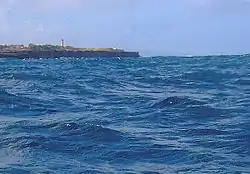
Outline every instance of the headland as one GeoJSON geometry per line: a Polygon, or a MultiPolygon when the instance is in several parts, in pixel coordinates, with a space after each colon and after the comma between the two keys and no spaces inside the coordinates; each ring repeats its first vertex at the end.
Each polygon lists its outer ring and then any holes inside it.
{"type": "Polygon", "coordinates": [[[139,52],[131,52],[116,48],[78,48],[70,46],[64,46],[63,40],[61,45],[52,45],[48,44],[42,45],[30,44],[26,46],[24,45],[0,45],[0,58],[12,57],[13,58],[58,58],[63,57],[82,58],[88,58],[92,57],[101,58],[124,57],[140,57],[139,52]]]}

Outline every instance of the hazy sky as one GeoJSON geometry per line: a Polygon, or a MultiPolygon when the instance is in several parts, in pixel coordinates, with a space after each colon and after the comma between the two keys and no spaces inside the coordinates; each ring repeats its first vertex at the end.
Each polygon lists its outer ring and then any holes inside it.
{"type": "Polygon", "coordinates": [[[66,44],[71,45],[85,47],[118,47],[130,50],[140,51],[144,55],[188,55],[221,54],[227,54],[250,53],[250,0],[0,0],[0,44],[7,43],[19,44],[37,43],[42,44],[46,43],[59,44],[62,37],[66,40],[66,44]]]}

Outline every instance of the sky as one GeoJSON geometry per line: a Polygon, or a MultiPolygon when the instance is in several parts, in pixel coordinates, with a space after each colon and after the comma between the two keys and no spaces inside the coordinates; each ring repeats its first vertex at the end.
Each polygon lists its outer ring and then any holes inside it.
{"type": "Polygon", "coordinates": [[[60,44],[61,38],[64,38],[66,45],[70,45],[78,47],[112,47],[121,48],[131,51],[139,51],[142,55],[149,56],[153,56],[160,55],[164,56],[171,55],[201,55],[224,54],[239,54],[250,53],[250,0],[0,0],[0,44],[27,44],[31,43],[38,44],[60,44]]]}

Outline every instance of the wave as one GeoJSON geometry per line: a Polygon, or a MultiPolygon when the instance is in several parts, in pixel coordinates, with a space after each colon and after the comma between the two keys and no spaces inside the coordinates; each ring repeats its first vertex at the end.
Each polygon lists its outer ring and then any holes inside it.
{"type": "Polygon", "coordinates": [[[71,59],[67,58],[57,59],[26,60],[12,59],[1,59],[0,74],[0,173],[163,173],[247,173],[249,164],[249,86],[249,56],[213,56],[201,57],[197,56],[188,58],[178,57],[152,57],[136,59],[130,58],[121,60],[92,58],[88,59],[71,59]]]}
{"type": "Polygon", "coordinates": [[[187,97],[173,96],[174,97],[169,97],[165,99],[154,104],[153,107],[158,108],[177,107],[185,107],[204,105],[207,103],[197,100],[191,99],[187,97]]]}
{"type": "Polygon", "coordinates": [[[28,121],[21,121],[9,126],[5,127],[5,131],[18,131],[19,133],[13,137],[1,138],[1,147],[5,147],[12,148],[18,150],[23,150],[28,148],[32,150],[33,149],[41,149],[45,151],[50,151],[64,153],[84,153],[85,148],[89,148],[95,144],[97,145],[99,142],[103,143],[107,143],[122,142],[124,135],[123,133],[113,129],[107,128],[98,125],[86,124],[80,124],[72,122],[65,123],[61,123],[33,124],[28,121]]]}

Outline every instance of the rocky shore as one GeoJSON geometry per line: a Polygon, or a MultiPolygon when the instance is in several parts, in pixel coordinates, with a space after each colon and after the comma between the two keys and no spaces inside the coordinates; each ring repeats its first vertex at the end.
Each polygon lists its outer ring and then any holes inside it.
{"type": "Polygon", "coordinates": [[[14,52],[16,51],[10,52],[0,52],[0,58],[12,57],[13,58],[51,58],[70,57],[75,58],[92,57],[103,58],[122,57],[138,57],[140,56],[138,52],[118,52],[98,51],[58,51],[54,50],[56,51],[24,51],[14,52]]]}
{"type": "Polygon", "coordinates": [[[8,57],[15,58],[55,58],[66,57],[79,58],[92,57],[103,58],[122,57],[140,57],[139,52],[130,52],[119,49],[113,48],[79,48],[71,47],[69,46],[65,47],[54,45],[38,45],[30,44],[29,46],[17,45],[1,45],[0,48],[0,58],[4,58],[8,57]]]}

